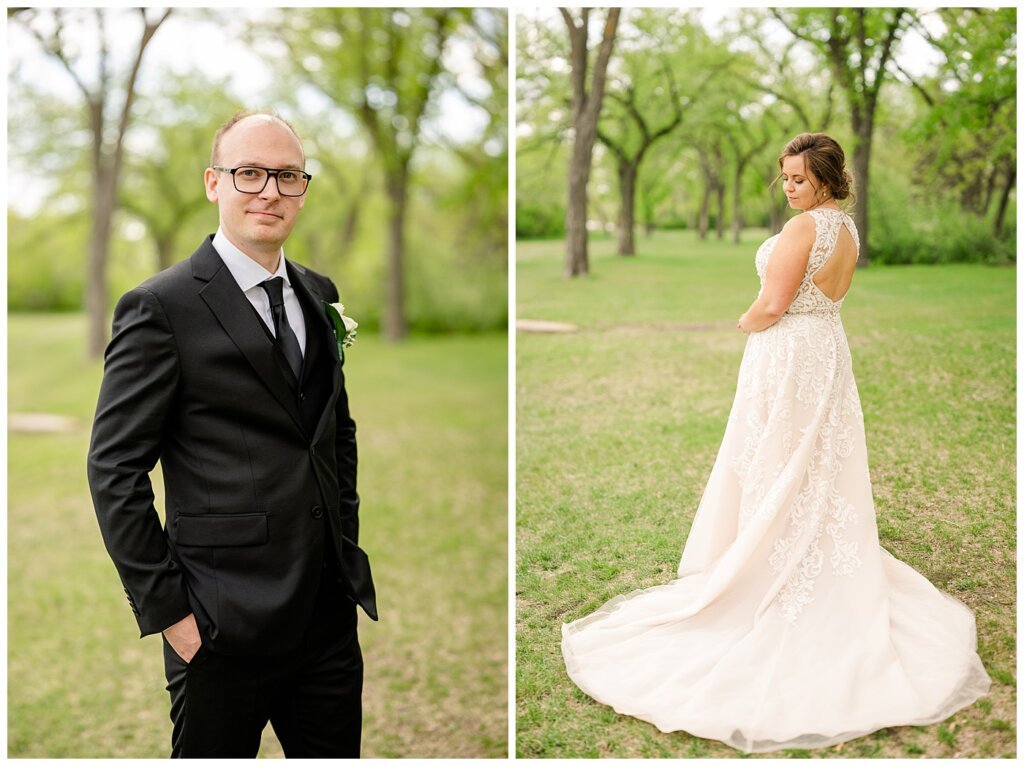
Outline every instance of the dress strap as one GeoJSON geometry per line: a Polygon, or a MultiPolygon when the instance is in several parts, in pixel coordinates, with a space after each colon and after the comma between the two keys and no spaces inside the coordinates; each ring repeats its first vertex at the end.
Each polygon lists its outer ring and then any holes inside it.
{"type": "Polygon", "coordinates": [[[859,236],[852,218],[845,210],[830,208],[817,208],[806,211],[812,216],[815,223],[816,236],[808,262],[807,275],[813,275],[830,257],[834,251],[841,229],[844,223],[851,235],[859,252],[860,246],[859,236]]]}

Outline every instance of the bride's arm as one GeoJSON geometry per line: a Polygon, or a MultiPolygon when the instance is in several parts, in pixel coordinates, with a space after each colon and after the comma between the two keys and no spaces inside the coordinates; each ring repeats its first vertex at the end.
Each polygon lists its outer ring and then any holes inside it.
{"type": "Polygon", "coordinates": [[[811,215],[803,213],[787,222],[774,246],[767,265],[763,290],[747,311],[740,317],[737,327],[746,333],[757,332],[765,329],[777,322],[790,306],[805,274],[808,258],[815,239],[815,225],[811,215]]]}

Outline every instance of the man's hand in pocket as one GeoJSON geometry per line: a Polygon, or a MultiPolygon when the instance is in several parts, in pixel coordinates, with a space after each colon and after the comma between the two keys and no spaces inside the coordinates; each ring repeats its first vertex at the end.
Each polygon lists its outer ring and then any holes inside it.
{"type": "Polygon", "coordinates": [[[195,619],[194,614],[190,613],[189,615],[163,631],[164,636],[173,649],[185,663],[190,663],[202,645],[201,639],[195,619]]]}

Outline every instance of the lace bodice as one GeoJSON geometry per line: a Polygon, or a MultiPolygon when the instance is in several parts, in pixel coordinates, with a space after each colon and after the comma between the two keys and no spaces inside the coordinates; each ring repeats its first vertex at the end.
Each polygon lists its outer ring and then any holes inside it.
{"type": "MultiPolygon", "coordinates": [[[[786,314],[813,313],[836,313],[841,309],[845,296],[837,301],[833,301],[819,289],[813,280],[814,275],[828,260],[834,251],[842,225],[845,224],[850,232],[858,249],[860,245],[857,231],[852,218],[843,211],[829,208],[820,208],[808,211],[815,223],[816,235],[808,260],[806,271],[793,301],[786,314]]],[[[765,241],[758,249],[755,260],[756,269],[763,289],[768,261],[779,236],[777,233],[765,241]]]]}

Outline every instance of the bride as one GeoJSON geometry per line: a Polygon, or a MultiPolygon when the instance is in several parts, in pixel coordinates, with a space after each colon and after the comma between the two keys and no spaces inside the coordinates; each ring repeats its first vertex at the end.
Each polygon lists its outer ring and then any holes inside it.
{"type": "Polygon", "coordinates": [[[591,615],[563,626],[562,650],[569,676],[588,695],[620,712],[649,722],[666,732],[681,730],[749,752],[821,747],[855,738],[888,726],[928,724],[942,720],[987,693],[990,682],[977,654],[974,614],[880,547],[871,490],[862,413],[840,310],[855,270],[860,243],[852,219],[836,202],[850,197],[852,181],[841,146],[824,134],[802,133],[789,142],[778,161],[789,206],[802,211],[757,250],[755,262],[762,289],[737,326],[749,334],[726,432],[684,549],[676,581],[614,598],[591,615]]]}

